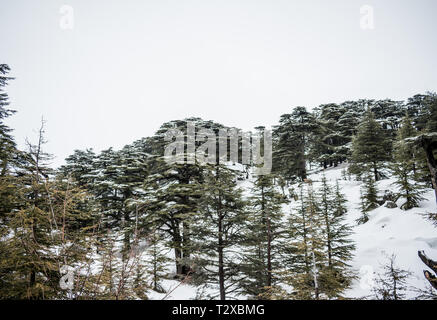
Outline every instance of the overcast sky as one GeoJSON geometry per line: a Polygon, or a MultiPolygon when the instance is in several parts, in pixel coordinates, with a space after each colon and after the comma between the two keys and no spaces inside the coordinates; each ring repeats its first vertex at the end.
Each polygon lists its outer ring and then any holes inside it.
{"type": "Polygon", "coordinates": [[[373,1],[345,0],[200,0],[196,1],[180,0],[0,0],[0,62],[9,64],[15,79],[7,89],[14,109],[19,112],[8,121],[21,147],[25,138],[34,139],[42,115],[47,121],[48,151],[56,155],[56,166],[75,149],[91,147],[98,151],[112,146],[117,149],[139,138],[152,135],[164,121],[196,116],[249,130],[258,125],[270,126],[276,124],[281,114],[289,112],[293,106],[303,105],[311,108],[320,104],[363,98],[389,98],[403,100],[417,93],[437,90],[437,0],[377,0],[373,1]],[[364,4],[374,7],[374,30],[362,30],[360,9],[364,4]],[[60,24],[62,5],[70,5],[74,11],[74,29],[62,29],[60,24]]]}

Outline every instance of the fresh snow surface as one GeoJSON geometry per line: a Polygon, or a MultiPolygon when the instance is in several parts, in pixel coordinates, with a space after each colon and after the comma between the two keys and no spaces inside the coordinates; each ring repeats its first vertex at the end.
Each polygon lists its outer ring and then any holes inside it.
{"type": "MultiPolygon", "coordinates": [[[[348,223],[354,227],[354,233],[352,237],[356,244],[355,256],[352,262],[352,266],[357,273],[358,277],[351,289],[346,292],[346,296],[350,298],[361,298],[372,294],[371,286],[372,275],[371,270],[375,271],[372,278],[376,279],[378,273],[382,273],[382,265],[386,264],[389,256],[396,255],[396,266],[412,272],[409,283],[412,288],[408,293],[407,298],[413,299],[417,294],[413,288],[428,289],[430,284],[424,279],[423,270],[427,268],[418,257],[418,250],[424,250],[429,257],[437,259],[437,231],[429,221],[425,219],[424,214],[437,211],[435,201],[434,190],[428,189],[423,196],[426,200],[422,201],[419,208],[414,208],[407,211],[401,210],[400,206],[404,203],[404,199],[399,199],[397,203],[398,207],[391,209],[382,206],[370,212],[368,222],[358,226],[355,221],[360,217],[360,190],[361,182],[355,181],[346,181],[341,179],[341,168],[323,171],[328,181],[335,182],[338,178],[342,191],[346,195],[348,211],[346,217],[348,223]]],[[[378,190],[382,195],[385,190],[397,191],[397,187],[394,183],[394,178],[377,181],[378,190]]],[[[314,180],[320,180],[322,173],[310,176],[314,180]]]]}
{"type": "MultiPolygon", "coordinates": [[[[434,195],[434,191],[430,189],[422,196],[426,199],[420,203],[420,207],[405,211],[400,209],[403,199],[398,200],[398,208],[390,209],[383,206],[369,212],[369,221],[362,225],[357,225],[356,221],[360,216],[360,187],[362,183],[358,181],[343,179],[341,172],[347,166],[343,165],[338,167],[325,170],[308,176],[313,182],[314,191],[318,189],[323,173],[332,186],[338,180],[343,193],[346,197],[348,210],[346,217],[348,223],[354,227],[354,233],[352,237],[356,245],[355,255],[351,264],[358,277],[346,294],[346,298],[362,298],[372,296],[372,280],[376,279],[378,273],[382,273],[382,266],[392,254],[396,254],[396,266],[412,272],[408,285],[412,287],[406,297],[411,299],[417,296],[415,288],[426,290],[430,288],[423,275],[423,271],[427,268],[418,257],[418,250],[424,250],[429,257],[437,259],[437,231],[429,221],[425,219],[424,214],[437,211],[434,195]]],[[[151,291],[147,292],[149,299],[165,299],[169,300],[176,299],[186,300],[195,299],[199,288],[174,280],[163,280],[161,284],[167,292],[163,294],[151,291]]],[[[378,189],[381,194],[386,190],[398,191],[393,178],[390,178],[377,182],[378,189]]],[[[245,195],[249,195],[252,184],[251,179],[239,182],[239,186],[245,190],[245,195]]],[[[290,205],[283,208],[286,217],[297,203],[293,200],[290,205]]],[[[170,263],[169,272],[175,271],[170,263]]],[[[169,256],[172,256],[172,251],[169,251],[169,256]]],[[[293,189],[298,190],[297,185],[293,189]]],[[[209,293],[215,292],[209,289],[209,293]]]]}

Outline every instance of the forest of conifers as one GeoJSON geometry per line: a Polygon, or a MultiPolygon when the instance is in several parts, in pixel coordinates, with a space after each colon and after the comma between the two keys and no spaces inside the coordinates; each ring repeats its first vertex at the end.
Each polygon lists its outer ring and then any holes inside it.
{"type": "MultiPolygon", "coordinates": [[[[35,143],[19,149],[7,121],[14,113],[7,92],[9,66],[2,63],[0,72],[0,299],[147,299],[150,291],[165,293],[162,280],[170,279],[214,290],[199,292],[198,298],[307,299],[340,299],[357,275],[350,265],[356,245],[350,238],[353,228],[344,220],[347,213],[343,191],[337,182],[322,177],[320,189],[313,189],[309,173],[348,163],[343,177],[364,182],[361,197],[361,217],[355,224],[365,224],[368,220],[368,212],[386,203],[403,199],[401,210],[409,210],[419,205],[424,190],[433,188],[437,193],[435,156],[437,147],[437,97],[434,93],[418,94],[405,101],[379,100],[363,100],[324,104],[310,110],[304,107],[292,108],[273,125],[273,171],[267,175],[252,175],[252,166],[235,163],[199,164],[170,164],[164,160],[165,132],[172,127],[185,131],[186,121],[217,131],[225,125],[196,118],[168,121],[152,136],[139,139],[119,150],[110,149],[95,153],[92,149],[75,150],[58,169],[50,165],[51,155],[45,152],[46,133],[42,121],[35,143]],[[395,177],[398,193],[381,196],[376,183],[390,176],[395,177]],[[290,203],[298,204],[290,212],[283,207],[290,203]],[[250,180],[250,189],[240,187],[250,180]]],[[[406,272],[391,266],[386,280],[379,283],[373,299],[401,299],[403,282],[406,272]],[[398,279],[398,288],[393,291],[390,279],[398,279]]],[[[432,287],[437,288],[434,275],[429,272],[424,274],[432,287]]],[[[421,255],[423,262],[435,267],[430,259],[421,255]]],[[[435,223],[435,215],[429,214],[429,224],[435,223]]]]}

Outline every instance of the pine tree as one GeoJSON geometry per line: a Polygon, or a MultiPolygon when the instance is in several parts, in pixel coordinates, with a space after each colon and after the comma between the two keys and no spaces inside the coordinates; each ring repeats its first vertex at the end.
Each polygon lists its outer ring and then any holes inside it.
{"type": "Polygon", "coordinates": [[[293,244],[296,249],[296,253],[300,258],[292,276],[286,278],[291,286],[293,287],[294,291],[292,296],[297,299],[320,299],[322,294],[321,289],[321,272],[326,261],[326,256],[324,253],[324,245],[326,241],[323,231],[323,222],[320,208],[312,187],[312,182],[307,179],[307,193],[306,198],[301,198],[301,206],[300,215],[302,216],[297,219],[291,219],[291,235],[294,239],[293,244]],[[296,229],[301,229],[301,232],[296,234],[296,229]]]}
{"type": "Polygon", "coordinates": [[[392,141],[396,136],[397,130],[399,129],[402,119],[405,113],[406,109],[402,101],[395,101],[388,99],[383,100],[379,100],[374,102],[370,109],[375,116],[375,118],[380,124],[383,129],[386,133],[388,138],[392,141]]]}
{"type": "Polygon", "coordinates": [[[198,282],[202,282],[206,285],[218,286],[220,300],[228,299],[232,293],[238,293],[241,274],[238,261],[232,251],[242,243],[242,231],[247,220],[246,202],[242,199],[242,190],[236,186],[237,177],[236,172],[221,165],[211,166],[205,174],[205,180],[202,186],[202,195],[200,202],[199,220],[194,229],[197,256],[195,260],[194,275],[198,282]]]}
{"type": "Polygon", "coordinates": [[[352,164],[350,168],[354,174],[370,171],[373,172],[375,181],[378,181],[381,176],[380,170],[384,167],[384,162],[390,159],[390,144],[387,138],[387,134],[382,128],[379,123],[375,120],[372,112],[368,110],[358,128],[357,134],[354,138],[352,144],[352,154],[351,158],[352,164]]]}
{"type": "Polygon", "coordinates": [[[345,135],[344,130],[340,124],[340,119],[345,111],[343,107],[336,104],[320,105],[315,111],[317,116],[318,130],[313,131],[313,135],[311,151],[315,159],[322,164],[325,169],[329,166],[336,166],[346,160],[348,153],[348,149],[347,145],[352,138],[347,135],[345,135]]]}
{"type": "Polygon", "coordinates": [[[155,291],[160,292],[164,292],[164,290],[160,283],[161,279],[166,275],[166,266],[170,259],[168,258],[166,254],[169,251],[163,245],[162,237],[157,230],[153,230],[148,236],[148,247],[147,252],[148,256],[148,260],[146,264],[146,270],[151,277],[150,283],[150,287],[155,291]]]}
{"type": "Polygon", "coordinates": [[[307,154],[309,149],[311,132],[317,127],[314,116],[303,107],[296,107],[291,114],[286,114],[282,115],[278,126],[276,126],[273,133],[274,139],[273,162],[273,168],[275,168],[275,173],[281,174],[287,181],[291,181],[297,178],[304,180],[307,176],[307,154]]]}
{"type": "Polygon", "coordinates": [[[362,216],[357,220],[358,224],[364,224],[369,220],[368,213],[370,211],[377,208],[379,206],[378,199],[378,192],[377,187],[373,178],[373,175],[369,174],[364,178],[364,183],[361,189],[361,208],[362,216]]]}
{"type": "Polygon", "coordinates": [[[14,79],[7,76],[10,70],[9,66],[5,64],[0,64],[0,177],[4,177],[7,172],[13,159],[14,155],[16,152],[16,145],[14,140],[11,134],[12,129],[5,124],[4,120],[16,112],[14,110],[8,109],[9,103],[9,98],[7,93],[3,89],[8,83],[8,81],[14,79]]]}
{"type": "Polygon", "coordinates": [[[63,268],[69,269],[73,271],[73,288],[68,291],[63,290],[67,298],[72,299],[78,299],[83,293],[82,281],[84,277],[79,270],[86,268],[93,263],[93,245],[95,245],[94,237],[97,231],[99,216],[93,211],[93,202],[90,195],[83,189],[74,184],[73,179],[60,176],[56,176],[51,180],[46,182],[47,200],[50,209],[51,219],[50,223],[51,227],[52,239],[55,243],[55,258],[58,259],[61,273],[63,268]]]}
{"type": "Polygon", "coordinates": [[[323,230],[325,234],[326,243],[327,265],[324,266],[321,273],[321,290],[329,297],[340,297],[342,292],[349,287],[354,276],[348,263],[352,258],[353,252],[355,246],[350,239],[352,232],[351,227],[345,223],[345,214],[347,210],[344,204],[346,201],[343,194],[341,194],[339,185],[337,180],[335,191],[329,186],[325,176],[323,176],[320,193],[320,207],[324,222],[323,230]]]}
{"type": "Polygon", "coordinates": [[[168,142],[163,139],[168,130],[176,129],[184,134],[184,139],[193,138],[199,144],[195,137],[189,137],[187,125],[190,121],[197,128],[203,128],[212,129],[215,133],[224,126],[210,121],[204,121],[198,118],[190,118],[179,121],[173,121],[163,124],[151,140],[153,154],[149,162],[150,174],[144,184],[149,200],[147,212],[149,219],[168,235],[169,244],[175,251],[176,275],[185,277],[192,272],[191,267],[192,263],[191,254],[193,244],[191,240],[193,225],[197,223],[194,218],[198,212],[199,200],[201,193],[204,169],[198,162],[188,163],[184,161],[192,158],[193,154],[184,147],[181,159],[185,163],[169,163],[163,155],[168,142]]]}
{"type": "Polygon", "coordinates": [[[437,130],[437,94],[435,93],[429,93],[427,99],[427,115],[428,115],[426,124],[425,131],[429,133],[435,133],[437,130]]]}
{"type": "Polygon", "coordinates": [[[123,243],[123,255],[125,259],[127,254],[130,250],[134,225],[133,223],[136,212],[136,207],[131,205],[133,201],[144,195],[143,184],[148,174],[148,166],[147,168],[148,157],[145,153],[138,149],[138,145],[128,145],[118,152],[111,149],[103,150],[97,157],[92,150],[81,151],[77,151],[71,156],[67,158],[67,165],[60,168],[59,173],[63,175],[68,175],[74,177],[78,185],[88,189],[91,194],[95,196],[95,203],[96,209],[102,217],[103,229],[110,228],[122,232],[124,236],[123,243]]]}
{"type": "Polygon", "coordinates": [[[252,208],[249,229],[247,232],[247,252],[244,256],[245,263],[243,268],[247,276],[242,285],[247,293],[254,297],[258,297],[275,286],[279,278],[277,273],[281,267],[281,260],[282,238],[283,232],[281,223],[283,218],[282,205],[285,201],[284,196],[276,190],[273,175],[264,175],[256,178],[250,199],[250,204],[252,208]]]}
{"type": "Polygon", "coordinates": [[[426,128],[429,117],[429,110],[428,108],[429,104],[429,100],[430,94],[418,94],[414,96],[409,98],[408,99],[406,105],[406,111],[408,115],[411,119],[413,125],[417,131],[421,131],[426,128]]]}
{"type": "Polygon", "coordinates": [[[404,300],[406,296],[406,292],[408,288],[407,284],[407,280],[412,274],[411,272],[402,269],[396,266],[396,257],[397,256],[393,255],[388,258],[388,262],[383,267],[384,272],[382,273],[376,281],[376,287],[374,288],[374,292],[376,299],[381,300],[404,300]]]}
{"type": "Polygon", "coordinates": [[[8,95],[3,89],[12,78],[5,75],[11,70],[7,64],[0,64],[0,223],[6,223],[6,215],[18,206],[17,197],[18,192],[13,174],[10,172],[15,164],[18,153],[14,139],[11,134],[12,129],[7,126],[4,121],[10,116],[16,112],[7,108],[9,105],[9,100],[8,95]]]}
{"type": "Polygon", "coordinates": [[[289,256],[286,260],[288,263],[287,267],[297,273],[308,273],[310,269],[310,266],[308,250],[308,229],[309,221],[304,199],[304,189],[302,183],[299,187],[299,195],[295,197],[298,198],[299,204],[298,208],[295,210],[291,210],[289,220],[288,218],[289,230],[288,236],[291,240],[291,244],[289,250],[289,256]]]}
{"type": "Polygon", "coordinates": [[[405,198],[406,202],[401,207],[401,209],[408,210],[419,205],[419,201],[422,200],[421,194],[423,193],[423,187],[419,180],[418,175],[416,151],[405,142],[406,139],[415,135],[415,131],[411,124],[410,118],[407,115],[402,122],[402,126],[399,130],[397,140],[395,144],[394,161],[392,170],[396,180],[395,184],[399,186],[400,196],[405,198]]]}
{"type": "Polygon", "coordinates": [[[202,168],[197,165],[168,165],[163,161],[159,161],[161,169],[159,173],[150,174],[144,184],[146,195],[149,201],[145,209],[148,221],[167,234],[168,245],[174,249],[176,269],[176,275],[181,276],[185,276],[190,272],[191,266],[192,236],[191,225],[195,222],[194,218],[198,211],[199,201],[201,194],[201,190],[202,168]]]}
{"type": "Polygon", "coordinates": [[[423,102],[425,106],[425,110],[426,120],[425,125],[418,136],[405,139],[409,146],[423,151],[423,155],[425,156],[426,162],[429,172],[429,177],[431,181],[432,186],[435,192],[436,204],[437,202],[437,163],[435,153],[436,148],[437,144],[437,136],[436,132],[437,128],[437,95],[430,93],[423,102]]]}
{"type": "MultiPolygon", "coordinates": [[[[365,107],[364,109],[363,104],[355,101],[346,101],[339,105],[342,111],[342,115],[339,117],[338,122],[339,129],[343,137],[347,137],[350,144],[353,137],[357,134],[358,126],[362,117],[365,112],[365,107]]],[[[348,149],[348,158],[350,155],[350,146],[346,146],[348,149]]]]}
{"type": "Polygon", "coordinates": [[[0,271],[11,282],[9,287],[5,287],[6,292],[1,292],[1,297],[34,299],[67,298],[72,297],[71,293],[60,290],[61,270],[63,266],[77,267],[87,259],[89,250],[86,239],[87,232],[85,227],[92,219],[88,212],[82,211],[82,204],[86,197],[84,191],[76,188],[67,181],[51,179],[52,171],[47,164],[50,156],[43,151],[44,140],[44,122],[40,130],[37,144],[28,143],[28,152],[21,152],[20,167],[15,168],[16,172],[15,182],[18,187],[17,202],[18,206],[7,215],[7,226],[10,236],[6,240],[4,245],[9,253],[5,258],[4,263],[15,267],[11,269],[4,269],[0,271]]]}
{"type": "Polygon", "coordinates": [[[50,254],[50,249],[55,243],[52,237],[52,222],[49,205],[46,195],[46,186],[45,182],[51,172],[46,162],[51,158],[42,149],[45,142],[44,135],[44,124],[43,122],[39,131],[38,141],[35,145],[28,142],[28,152],[24,154],[24,165],[21,169],[20,182],[26,190],[23,196],[23,206],[11,215],[10,225],[14,232],[14,236],[11,240],[11,246],[17,248],[14,257],[21,267],[15,271],[24,277],[26,284],[23,285],[26,289],[21,292],[21,298],[34,299],[44,299],[48,297],[56,296],[57,293],[55,289],[59,280],[59,272],[58,260],[50,254]]]}
{"type": "Polygon", "coordinates": [[[117,270],[121,269],[120,261],[116,256],[117,251],[116,248],[116,235],[109,229],[103,229],[102,231],[105,241],[97,242],[96,246],[98,247],[97,251],[99,252],[98,261],[98,265],[99,267],[96,274],[91,276],[85,283],[85,287],[87,288],[88,297],[92,297],[94,299],[115,299],[117,290],[116,285],[116,278],[117,270]]]}
{"type": "Polygon", "coordinates": [[[96,155],[92,149],[86,149],[85,151],[79,150],[75,150],[73,154],[69,156],[65,159],[66,165],[61,166],[58,171],[65,176],[70,176],[76,181],[79,186],[88,188],[91,192],[93,180],[91,173],[95,170],[96,160],[96,155]]]}

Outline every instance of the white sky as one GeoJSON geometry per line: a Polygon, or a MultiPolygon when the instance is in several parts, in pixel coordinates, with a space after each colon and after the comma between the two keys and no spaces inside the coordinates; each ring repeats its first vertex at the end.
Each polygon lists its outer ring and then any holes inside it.
{"type": "Polygon", "coordinates": [[[14,109],[19,112],[7,121],[14,131],[18,143],[22,145],[26,136],[33,140],[42,115],[47,121],[48,151],[56,155],[56,166],[74,150],[92,147],[97,151],[112,146],[117,149],[139,138],[152,135],[164,121],[196,116],[249,130],[258,125],[270,126],[276,124],[281,114],[290,112],[293,106],[302,105],[311,108],[320,104],[362,98],[391,99],[405,99],[417,93],[436,90],[437,86],[437,1],[433,0],[262,0],[116,0],[0,0],[0,62],[10,64],[15,79],[7,89],[14,109]],[[64,30],[59,27],[60,7],[65,4],[74,8],[74,30],[64,30]],[[374,6],[375,30],[360,29],[360,8],[364,5],[374,6]]]}

